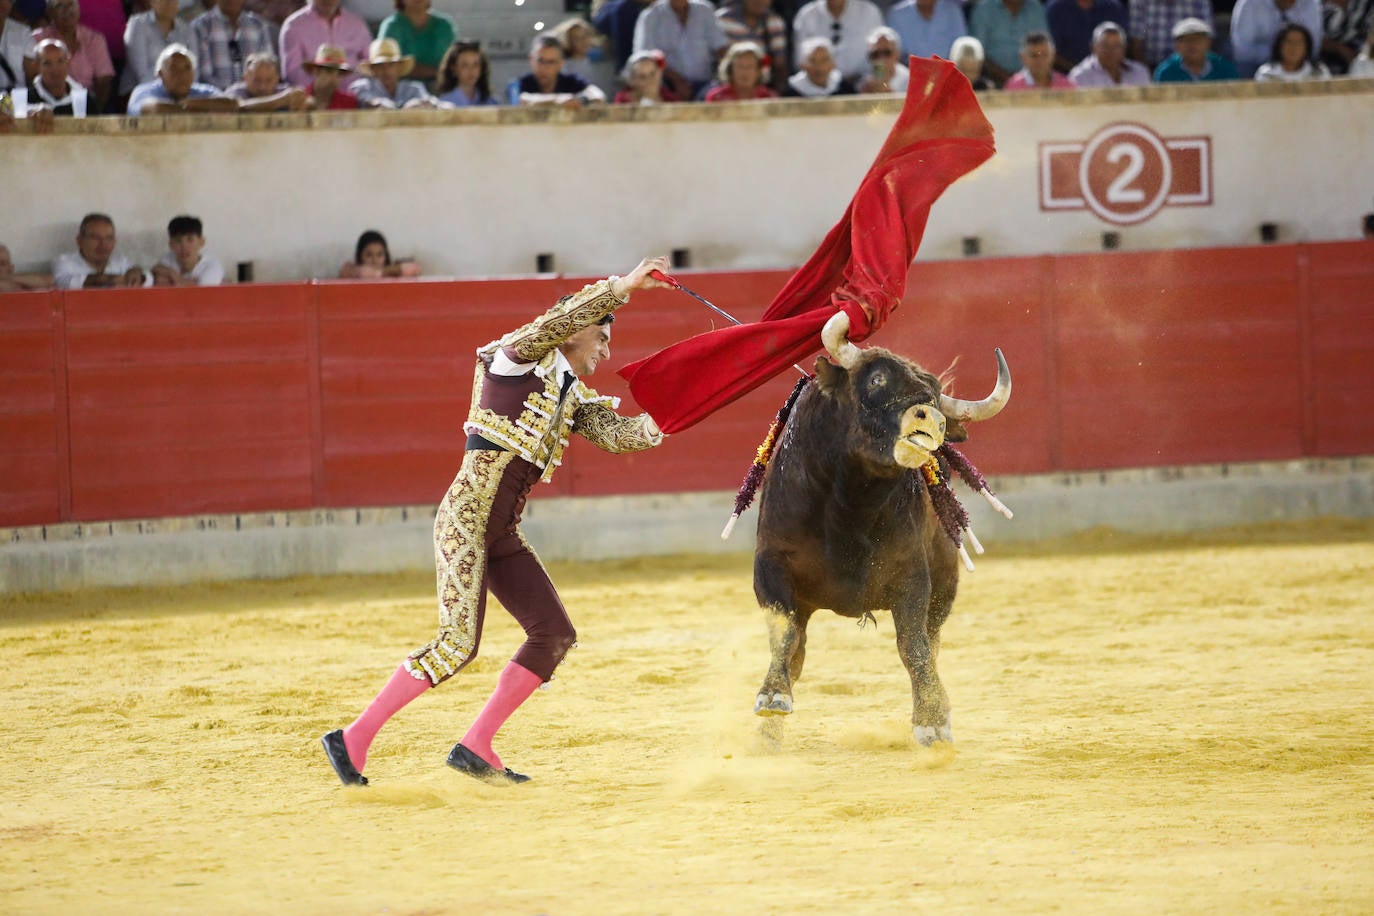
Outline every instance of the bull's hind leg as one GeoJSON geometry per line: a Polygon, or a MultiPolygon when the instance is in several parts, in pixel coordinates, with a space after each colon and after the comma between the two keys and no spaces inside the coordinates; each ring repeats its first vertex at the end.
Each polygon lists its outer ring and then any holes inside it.
{"type": "Polygon", "coordinates": [[[918,744],[929,747],[939,742],[952,742],[951,710],[947,694],[939,679],[936,663],[938,636],[933,641],[927,633],[927,601],[921,601],[914,607],[908,606],[893,611],[898,650],[911,678],[913,701],[913,736],[918,744]]]}

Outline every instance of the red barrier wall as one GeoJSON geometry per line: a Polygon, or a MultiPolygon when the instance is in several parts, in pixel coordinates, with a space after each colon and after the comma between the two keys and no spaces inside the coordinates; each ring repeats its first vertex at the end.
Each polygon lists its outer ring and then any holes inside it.
{"type": "MultiPolygon", "coordinates": [[[[0,525],[279,509],[428,503],[438,499],[456,470],[470,394],[473,350],[541,311],[580,279],[445,282],[321,283],[7,295],[0,313],[0,525]]],[[[997,420],[975,428],[967,451],[986,473],[1009,474],[1374,453],[1374,245],[1332,244],[918,263],[903,306],[873,342],[917,359],[938,373],[958,357],[956,394],[981,397],[994,381],[993,346],[1004,349],[1016,382],[1012,404],[997,420]]],[[[583,443],[541,495],[594,495],[729,489],[737,484],[795,376],[790,371],[651,453],[610,457],[583,443]]],[[[618,366],[722,321],[678,292],[654,291],[638,295],[614,326],[613,364],[618,366]]],[[[789,272],[690,275],[688,285],[746,321],[757,317],[789,272]]],[[[620,379],[605,369],[593,381],[603,393],[627,395],[620,379]]]]}

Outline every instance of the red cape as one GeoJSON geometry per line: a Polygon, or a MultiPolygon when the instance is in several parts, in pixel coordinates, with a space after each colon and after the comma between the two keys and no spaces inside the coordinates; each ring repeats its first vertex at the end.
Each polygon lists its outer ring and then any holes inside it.
{"type": "Polygon", "coordinates": [[[619,370],[639,405],[668,433],[683,431],[821,348],[820,330],[837,309],[844,308],[850,317],[850,339],[860,341],[879,328],[904,297],[908,272],[920,243],[931,205],[949,185],[993,155],[993,129],[982,113],[968,80],[949,61],[911,57],[910,81],[903,110],[846,211],[815,252],[779,292],[759,322],[723,328],[683,340],[619,370]],[[872,312],[871,322],[860,303],[872,312]]]}

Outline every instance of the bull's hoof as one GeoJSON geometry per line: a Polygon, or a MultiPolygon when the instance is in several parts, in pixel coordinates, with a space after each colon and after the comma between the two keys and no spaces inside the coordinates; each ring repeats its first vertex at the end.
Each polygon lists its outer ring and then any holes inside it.
{"type": "Polygon", "coordinates": [[[757,716],[778,716],[791,714],[793,708],[791,696],[783,693],[769,693],[765,691],[757,695],[754,711],[757,716]]]}
{"type": "Polygon", "coordinates": [[[930,747],[940,743],[952,743],[952,729],[949,724],[938,726],[931,726],[919,725],[913,726],[913,736],[919,746],[930,747]]]}

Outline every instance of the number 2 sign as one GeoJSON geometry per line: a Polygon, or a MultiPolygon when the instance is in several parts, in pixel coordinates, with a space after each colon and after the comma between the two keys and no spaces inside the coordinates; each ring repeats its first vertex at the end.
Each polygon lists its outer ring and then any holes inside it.
{"type": "Polygon", "coordinates": [[[1212,203],[1211,137],[1163,138],[1148,127],[1128,122],[1106,125],[1085,142],[1044,142],[1039,145],[1040,208],[1045,211],[1090,210],[1104,221],[1118,225],[1131,225],[1147,221],[1164,206],[1207,206],[1212,203]]]}

